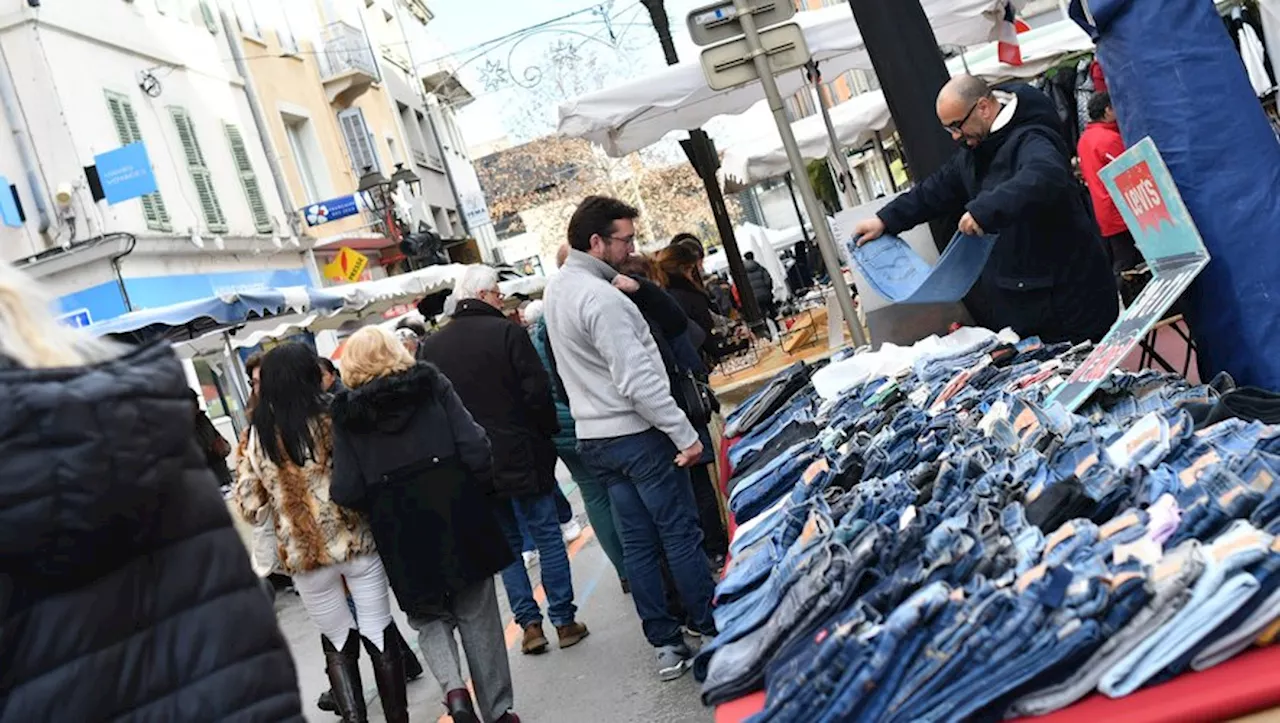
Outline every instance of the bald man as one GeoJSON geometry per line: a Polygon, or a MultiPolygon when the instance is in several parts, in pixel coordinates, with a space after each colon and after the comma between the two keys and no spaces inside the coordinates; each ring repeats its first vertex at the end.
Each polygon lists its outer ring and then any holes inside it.
{"type": "Polygon", "coordinates": [[[981,278],[971,313],[980,325],[997,330],[1009,326],[1024,337],[1037,335],[1047,342],[1100,340],[1117,318],[1119,303],[1106,252],[1085,203],[1085,194],[1071,171],[1071,150],[1064,139],[1056,109],[1047,96],[1030,86],[1018,85],[995,91],[972,76],[957,76],[940,91],[935,109],[942,125],[961,148],[941,169],[855,227],[859,245],[887,233],[896,235],[932,219],[961,217],[958,229],[967,234],[994,234],[998,239],[981,278]]]}

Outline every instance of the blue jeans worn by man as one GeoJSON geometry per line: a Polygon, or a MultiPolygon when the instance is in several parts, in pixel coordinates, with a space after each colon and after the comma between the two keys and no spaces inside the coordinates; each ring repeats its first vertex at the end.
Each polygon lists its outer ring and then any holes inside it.
{"type": "MultiPolygon", "coordinates": [[[[580,440],[580,452],[599,480],[607,486],[623,544],[628,577],[646,638],[656,648],[682,645],[681,622],[668,613],[659,562],[660,555],[664,550],[679,593],[696,633],[715,634],[715,626],[710,612],[714,586],[705,552],[701,549],[702,537],[687,471],[672,464],[677,450],[665,434],[652,430],[638,434],[614,439],[580,440]]],[[[683,669],[670,674],[683,674],[683,669]]]]}
{"type": "MultiPolygon", "coordinates": [[[[520,554],[523,547],[523,537],[517,514],[521,516],[540,554],[542,583],[548,602],[548,618],[557,629],[574,624],[576,611],[570,565],[558,518],[556,503],[553,493],[512,498],[509,505],[496,507],[496,516],[517,560],[502,571],[502,577],[515,622],[523,629],[542,622],[542,612],[534,596],[533,588],[520,554]]],[[[544,638],[539,645],[525,646],[523,650],[527,655],[546,652],[547,644],[544,638]]]]}

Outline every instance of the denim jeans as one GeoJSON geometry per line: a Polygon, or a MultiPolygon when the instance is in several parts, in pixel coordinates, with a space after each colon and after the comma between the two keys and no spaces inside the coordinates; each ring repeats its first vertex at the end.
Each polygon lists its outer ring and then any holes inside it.
{"type": "Polygon", "coordinates": [[[643,433],[617,438],[579,441],[579,450],[585,462],[608,489],[623,546],[628,579],[647,640],[655,647],[679,644],[682,640],[679,621],[668,613],[660,568],[660,556],[664,551],[680,597],[691,623],[702,633],[713,633],[715,629],[710,609],[714,588],[707,558],[702,549],[702,539],[692,487],[687,472],[672,463],[678,450],[662,432],[652,429],[643,433]]]}
{"type": "Polygon", "coordinates": [[[523,546],[523,538],[516,514],[523,516],[540,554],[542,583],[548,602],[548,617],[554,627],[574,623],[576,610],[570,565],[557,514],[556,502],[552,493],[513,498],[508,506],[498,510],[496,516],[517,560],[501,572],[514,620],[522,627],[541,622],[542,616],[526,569],[520,556],[523,546]]]}
{"type": "MultiPolygon", "coordinates": [[[[552,491],[556,505],[557,519],[560,525],[569,523],[573,518],[572,507],[558,485],[552,491]]],[[[517,507],[516,514],[522,537],[522,552],[530,552],[538,548],[529,530],[527,520],[517,507]]]]}

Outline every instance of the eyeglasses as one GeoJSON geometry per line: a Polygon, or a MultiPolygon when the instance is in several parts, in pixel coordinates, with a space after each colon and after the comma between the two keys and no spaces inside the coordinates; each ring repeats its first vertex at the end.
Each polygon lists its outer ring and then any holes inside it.
{"type": "Polygon", "coordinates": [[[603,237],[609,241],[614,241],[634,247],[635,243],[635,236],[633,235],[628,237],[621,237],[609,236],[603,237]]]}
{"type": "Polygon", "coordinates": [[[499,301],[503,301],[506,297],[500,290],[492,289],[483,291],[479,293],[483,294],[487,294],[492,296],[499,301]]]}
{"type": "Polygon", "coordinates": [[[959,133],[963,132],[962,127],[972,115],[975,110],[982,99],[981,98],[977,101],[975,101],[968,111],[960,121],[949,124],[944,124],[944,128],[950,132],[959,133]]]}

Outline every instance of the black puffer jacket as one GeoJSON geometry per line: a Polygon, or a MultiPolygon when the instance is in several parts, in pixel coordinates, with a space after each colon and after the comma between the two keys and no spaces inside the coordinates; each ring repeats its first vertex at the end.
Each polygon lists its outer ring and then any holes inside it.
{"type": "Polygon", "coordinates": [[[483,301],[470,299],[459,302],[452,320],[439,331],[426,338],[419,347],[418,358],[431,363],[449,379],[466,408],[487,433],[492,448],[495,490],[499,496],[512,497],[549,493],[555,484],[554,472],[556,459],[553,437],[559,430],[549,377],[527,332],[509,320],[498,310],[483,301]]]}
{"type": "Polygon", "coordinates": [[[980,282],[983,307],[971,309],[979,324],[997,330],[1007,325],[1023,336],[1038,335],[1048,342],[1099,340],[1116,320],[1119,302],[1107,255],[1086,204],[1085,190],[1074,178],[1070,165],[1071,149],[1064,139],[1057,111],[1046,95],[1028,85],[1012,86],[1018,103],[1009,125],[993,133],[975,149],[961,148],[945,166],[878,212],[889,234],[898,234],[928,220],[970,213],[986,233],[999,235],[980,282]]]}
{"type": "Polygon", "coordinates": [[[744,263],[747,278],[757,302],[761,304],[770,304],[774,302],[773,280],[771,275],[767,269],[754,259],[747,259],[744,263]]]}
{"type": "Polygon", "coordinates": [[[334,466],[330,495],[336,503],[366,512],[393,590],[402,608],[412,616],[438,615],[447,610],[450,596],[499,572],[515,559],[492,510],[492,463],[485,433],[463,406],[448,379],[431,365],[419,362],[414,368],[337,394],[333,404],[334,466]]]}
{"type": "Polygon", "coordinates": [[[181,366],[167,346],[149,346],[110,362],[86,368],[27,370],[0,361],[0,721],[302,721],[294,665],[274,615],[195,438],[191,398],[181,366]]]}

